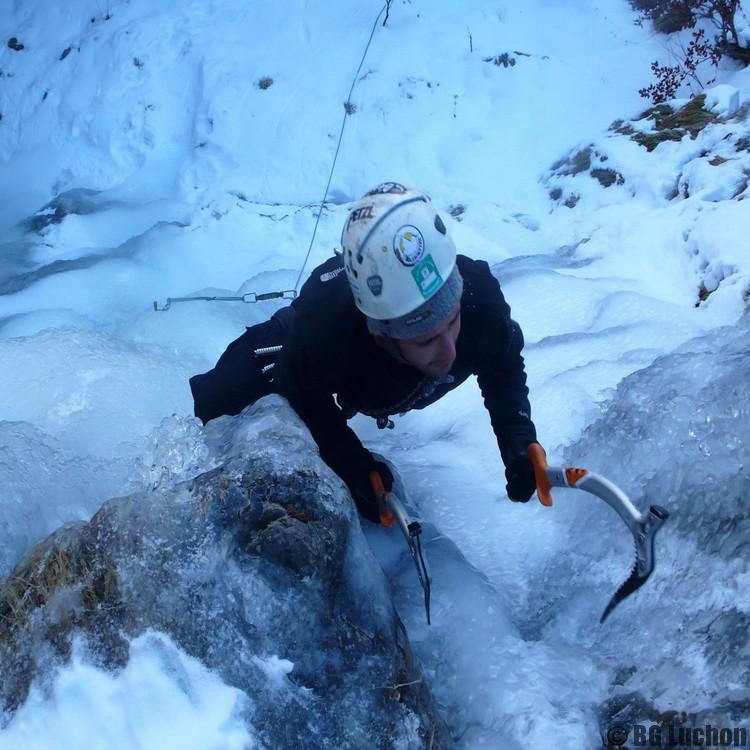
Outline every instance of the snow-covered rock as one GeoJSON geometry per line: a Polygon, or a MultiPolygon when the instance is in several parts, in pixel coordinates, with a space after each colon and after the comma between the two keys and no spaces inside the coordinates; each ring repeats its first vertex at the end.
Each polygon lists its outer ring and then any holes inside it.
{"type": "Polygon", "coordinates": [[[387,583],[363,536],[351,499],[340,481],[321,463],[308,432],[281,398],[266,398],[237,417],[215,420],[205,432],[213,468],[192,479],[106,502],[90,522],[65,526],[32,549],[0,588],[0,661],[3,677],[0,695],[6,709],[14,709],[26,699],[33,682],[48,679],[51,671],[69,660],[75,639],[82,641],[100,668],[123,671],[138,638],[151,631],[161,633],[247,698],[241,710],[246,725],[252,727],[259,746],[281,748],[409,748],[452,747],[415,660],[404,628],[394,609],[387,583]]]}
{"type": "Polygon", "coordinates": [[[721,117],[731,117],[736,113],[740,105],[740,93],[736,87],[726,84],[720,84],[705,91],[706,97],[705,108],[721,117]]]}

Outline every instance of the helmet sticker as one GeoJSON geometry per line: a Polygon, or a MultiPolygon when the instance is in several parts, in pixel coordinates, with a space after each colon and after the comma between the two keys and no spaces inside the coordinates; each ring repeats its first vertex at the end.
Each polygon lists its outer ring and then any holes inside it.
{"type": "Polygon", "coordinates": [[[366,196],[371,196],[383,194],[404,194],[407,192],[407,188],[402,184],[394,182],[386,182],[377,186],[367,193],[366,196]]]}
{"type": "Polygon", "coordinates": [[[380,296],[382,292],[383,286],[382,277],[379,275],[372,275],[367,280],[367,284],[370,290],[375,297],[380,296]]]}
{"type": "Polygon", "coordinates": [[[420,230],[411,225],[405,225],[398,229],[393,240],[393,249],[399,261],[406,266],[414,266],[422,259],[425,249],[425,242],[420,230]]]}
{"type": "Polygon", "coordinates": [[[349,215],[346,230],[354,223],[358,221],[374,218],[373,212],[374,204],[370,204],[352,210],[349,215]]]}
{"type": "Polygon", "coordinates": [[[412,269],[411,273],[424,299],[430,298],[442,286],[443,281],[431,255],[428,254],[421,263],[412,269]]]}

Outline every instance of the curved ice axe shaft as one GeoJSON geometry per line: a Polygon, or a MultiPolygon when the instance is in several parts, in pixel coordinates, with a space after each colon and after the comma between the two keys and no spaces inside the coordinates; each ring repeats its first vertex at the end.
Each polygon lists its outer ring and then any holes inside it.
{"type": "Polygon", "coordinates": [[[644,584],[652,572],[655,564],[654,541],[656,533],[670,514],[661,506],[651,505],[647,511],[641,514],[623,491],[607,479],[584,469],[568,467],[547,467],[545,451],[537,444],[533,444],[527,449],[534,468],[539,499],[544,505],[552,505],[550,487],[558,487],[580,489],[596,496],[603,500],[615,510],[625,523],[632,535],[635,546],[636,559],[630,575],[615,593],[602,614],[600,622],[604,622],[617,604],[644,584]]]}
{"type": "Polygon", "coordinates": [[[431,589],[431,579],[428,565],[421,546],[421,539],[422,527],[418,521],[411,520],[401,501],[394,493],[386,491],[378,472],[371,472],[370,479],[374,491],[378,499],[380,520],[382,525],[388,527],[398,524],[410,550],[424,594],[424,601],[428,626],[431,622],[430,607],[431,589]]]}

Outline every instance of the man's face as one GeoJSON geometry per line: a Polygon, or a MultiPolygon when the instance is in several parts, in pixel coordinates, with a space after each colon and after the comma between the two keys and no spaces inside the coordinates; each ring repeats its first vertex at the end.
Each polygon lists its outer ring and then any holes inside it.
{"type": "Polygon", "coordinates": [[[452,367],[456,356],[456,343],[460,330],[460,304],[457,304],[449,314],[440,324],[430,331],[416,338],[405,340],[400,340],[396,342],[401,355],[405,361],[425,374],[434,377],[439,377],[448,373],[452,367]]]}

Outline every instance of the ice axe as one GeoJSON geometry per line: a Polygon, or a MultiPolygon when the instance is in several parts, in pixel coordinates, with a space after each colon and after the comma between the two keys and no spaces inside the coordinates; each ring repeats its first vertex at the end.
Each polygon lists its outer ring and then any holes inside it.
{"type": "Polygon", "coordinates": [[[379,503],[379,513],[380,521],[383,526],[388,527],[398,524],[408,546],[417,571],[418,577],[424,593],[424,601],[428,626],[431,623],[430,609],[431,581],[429,569],[422,550],[421,541],[422,526],[419,522],[411,519],[399,498],[392,492],[386,491],[379,472],[373,470],[370,474],[370,481],[379,503]]]}
{"type": "Polygon", "coordinates": [[[600,623],[604,622],[616,605],[643,585],[652,573],[655,565],[654,542],[656,533],[670,514],[659,505],[651,505],[646,512],[640,513],[624,492],[604,477],[580,468],[548,466],[546,455],[541,445],[533,443],[527,448],[527,454],[533,465],[539,501],[546,506],[551,506],[553,501],[550,489],[554,487],[579,489],[599,497],[613,508],[623,520],[631,533],[635,544],[636,559],[629,577],[617,590],[609,602],[600,619],[600,623]]]}

